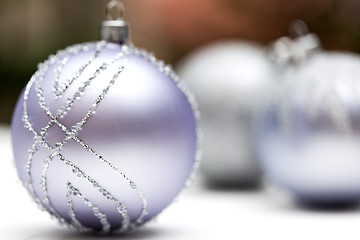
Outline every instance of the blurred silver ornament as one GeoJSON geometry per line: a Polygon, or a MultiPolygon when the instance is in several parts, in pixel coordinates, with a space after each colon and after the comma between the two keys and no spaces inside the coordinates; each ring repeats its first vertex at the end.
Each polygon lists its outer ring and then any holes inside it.
{"type": "Polygon", "coordinates": [[[269,178],[294,194],[301,202],[320,204],[346,204],[357,202],[360,198],[360,56],[345,52],[331,52],[321,51],[319,47],[315,47],[317,38],[310,35],[303,35],[294,40],[289,39],[282,39],[274,46],[288,46],[284,49],[289,50],[289,54],[279,54],[287,57],[288,66],[283,76],[283,85],[274,93],[272,98],[266,105],[257,125],[256,131],[258,152],[265,171],[269,178]],[[313,38],[313,44],[302,44],[304,38],[313,38]]]}
{"type": "Polygon", "coordinates": [[[251,132],[254,112],[268,87],[272,84],[274,73],[273,65],[263,48],[255,44],[237,40],[213,43],[200,49],[191,54],[180,63],[177,69],[179,74],[187,83],[196,96],[201,114],[200,124],[204,135],[202,142],[202,154],[203,158],[201,169],[208,183],[218,185],[241,185],[258,184],[260,177],[260,172],[257,161],[254,155],[253,141],[251,132]]]}

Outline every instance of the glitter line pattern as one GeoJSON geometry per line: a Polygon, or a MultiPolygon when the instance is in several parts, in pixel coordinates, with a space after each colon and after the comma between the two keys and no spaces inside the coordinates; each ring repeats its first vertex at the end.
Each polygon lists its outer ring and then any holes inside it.
{"type": "MultiPolygon", "coordinates": [[[[310,121],[315,121],[323,112],[324,116],[328,117],[336,131],[347,136],[351,136],[353,132],[350,114],[347,110],[347,103],[339,92],[339,83],[345,91],[349,91],[349,96],[356,98],[359,95],[356,83],[357,79],[346,76],[346,72],[352,72],[349,66],[345,72],[340,70],[341,77],[333,74],[334,71],[322,72],[315,73],[314,66],[318,66],[317,70],[327,62],[329,68],[333,67],[343,68],[339,64],[335,65],[332,61],[331,56],[323,53],[318,53],[313,55],[306,64],[295,65],[293,70],[282,77],[284,81],[284,86],[276,92],[275,96],[267,107],[271,105],[277,107],[277,114],[279,119],[279,123],[284,133],[288,136],[295,134],[295,129],[293,126],[295,123],[294,110],[295,108],[305,113],[305,117],[310,121]]],[[[350,65],[354,70],[359,67],[350,65]]],[[[358,57],[353,58],[359,61],[358,57]]]]}
{"type": "MultiPolygon", "coordinates": [[[[65,126],[58,122],[59,121],[54,120],[57,125],[65,132],[66,132],[66,136],[63,141],[61,141],[59,145],[55,148],[49,149],[51,151],[55,154],[60,156],[60,160],[65,161],[67,165],[71,167],[73,171],[73,173],[77,173],[77,176],[83,177],[92,183],[95,181],[90,178],[91,177],[79,169],[81,168],[76,166],[71,162],[62,158],[60,154],[59,154],[61,149],[65,143],[76,135],[77,132],[79,131],[83,124],[85,124],[86,120],[81,121],[82,124],[76,129],[71,132],[68,131],[65,126]]],[[[123,71],[123,67],[120,67],[119,71],[115,74],[109,85],[103,90],[102,94],[98,97],[96,101],[92,106],[96,106],[91,108],[84,119],[88,119],[91,115],[92,112],[96,110],[96,108],[101,101],[106,95],[111,85],[113,85],[121,72],[123,71]]],[[[127,215],[126,207],[123,205],[108,192],[109,197],[107,198],[113,200],[113,202],[120,206],[122,208],[117,208],[119,213],[122,215],[123,221],[123,231],[127,228],[129,224],[129,219],[127,215]]],[[[51,161],[47,161],[44,166],[42,186],[46,198],[48,198],[46,183],[46,171],[51,161]]],[[[44,108],[49,117],[53,119],[52,115],[47,107],[44,108]]],[[[43,97],[40,91],[37,92],[40,93],[40,100],[43,97]]],[[[101,191],[105,193],[105,190],[101,191]]],[[[101,186],[98,187],[103,189],[101,186]]],[[[54,158],[51,157],[50,160],[54,158]]],[[[47,202],[51,204],[50,201],[47,202]]],[[[77,225],[79,224],[74,224],[77,225]]]]}
{"type": "MultiPolygon", "coordinates": [[[[154,56],[143,50],[139,50],[130,45],[123,45],[120,52],[110,61],[104,63],[98,67],[90,78],[83,82],[73,96],[65,101],[64,105],[57,110],[54,116],[47,105],[43,94],[42,83],[47,72],[50,66],[57,63],[58,65],[55,70],[55,77],[52,88],[55,99],[62,98],[64,93],[82,74],[93,62],[100,54],[105,45],[104,40],[96,43],[90,43],[75,45],[59,52],[55,55],[50,56],[48,60],[38,65],[38,70],[33,76],[26,87],[24,94],[23,105],[23,118],[24,126],[34,135],[32,147],[28,151],[28,157],[25,168],[27,178],[25,185],[37,203],[43,210],[45,205],[50,214],[58,219],[61,224],[65,224],[74,227],[80,231],[85,232],[93,231],[93,229],[86,227],[76,218],[76,214],[73,208],[72,197],[76,196],[81,198],[84,203],[91,208],[94,214],[99,220],[102,226],[101,232],[108,233],[112,227],[106,218],[106,215],[69,182],[67,184],[67,194],[66,194],[69,218],[72,219],[70,223],[58,214],[52,204],[48,195],[47,182],[47,172],[52,161],[58,159],[67,165],[76,176],[84,178],[106,198],[114,204],[118,212],[122,216],[121,228],[116,231],[123,232],[135,230],[144,223],[144,217],[148,214],[147,209],[147,202],[145,197],[134,182],[115,166],[78,137],[77,134],[92,115],[120,75],[124,70],[125,67],[121,65],[107,86],[97,98],[81,121],[77,123],[69,129],[61,123],[58,119],[68,112],[75,103],[98,76],[119,60],[125,58],[130,54],[141,56],[157,67],[160,71],[172,79],[187,98],[195,114],[196,120],[199,118],[196,102],[193,96],[188,90],[186,86],[172,70],[170,66],[165,65],[164,62],[156,60],[154,56]],[[101,162],[121,176],[138,195],[142,205],[141,212],[135,221],[131,223],[127,211],[127,207],[124,205],[89,175],[65,157],[61,152],[62,148],[69,140],[73,140],[94,156],[101,162]],[[40,107],[44,110],[46,114],[50,119],[47,125],[38,133],[30,123],[27,104],[30,91],[34,84],[40,107]],[[44,161],[41,179],[41,189],[44,195],[42,200],[36,192],[33,185],[33,179],[31,169],[34,155],[41,146],[46,149],[51,153],[44,161]],[[95,54],[68,79],[59,87],[59,82],[63,68],[71,58],[79,53],[88,51],[96,47],[95,54]],[[48,131],[54,124],[56,125],[66,134],[64,138],[53,147],[46,142],[45,137],[48,131]]],[[[187,182],[187,185],[192,182],[198,170],[201,156],[199,149],[196,154],[193,170],[187,182]]],[[[201,136],[199,128],[196,131],[198,144],[201,136]]]]}
{"type": "Polygon", "coordinates": [[[69,181],[67,184],[68,191],[66,197],[67,197],[68,213],[73,223],[77,228],[81,228],[84,232],[91,232],[92,230],[91,228],[87,228],[83,226],[82,225],[77,219],[73,207],[72,196],[79,196],[84,203],[89,207],[91,208],[94,214],[99,220],[102,226],[102,232],[107,234],[110,230],[111,226],[107,220],[106,215],[99,210],[99,208],[92,203],[86,198],[82,195],[80,191],[73,186],[69,181]]]}
{"type": "Polygon", "coordinates": [[[56,75],[53,86],[53,92],[56,98],[57,97],[61,97],[63,94],[71,84],[79,78],[86,69],[99,55],[101,51],[105,45],[105,42],[101,42],[100,44],[97,44],[96,49],[94,56],[90,59],[74,73],[70,79],[66,79],[64,83],[63,83],[61,87],[59,87],[59,81],[62,71],[63,68],[70,59],[72,57],[83,51],[88,51],[90,47],[86,46],[85,46],[79,49],[77,48],[73,49],[70,49],[69,54],[66,56],[60,61],[59,60],[58,66],[55,71],[56,75]]]}

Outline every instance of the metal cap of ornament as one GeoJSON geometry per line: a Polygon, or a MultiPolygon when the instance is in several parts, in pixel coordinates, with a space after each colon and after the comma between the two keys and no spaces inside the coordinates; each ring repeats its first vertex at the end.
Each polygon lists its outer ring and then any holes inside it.
{"type": "Polygon", "coordinates": [[[124,11],[124,7],[122,3],[116,0],[112,0],[107,4],[106,11],[106,19],[108,20],[103,21],[100,30],[100,39],[109,42],[121,44],[128,43],[129,41],[129,29],[128,24],[127,22],[123,20],[124,11]],[[119,16],[115,19],[112,18],[111,12],[114,8],[118,10],[119,16]]]}
{"type": "Polygon", "coordinates": [[[291,23],[289,29],[290,37],[282,37],[273,43],[270,47],[270,57],[277,63],[281,65],[293,64],[297,64],[305,58],[320,49],[321,49],[321,44],[319,39],[317,35],[309,32],[308,28],[305,22],[298,19],[291,23]]]}

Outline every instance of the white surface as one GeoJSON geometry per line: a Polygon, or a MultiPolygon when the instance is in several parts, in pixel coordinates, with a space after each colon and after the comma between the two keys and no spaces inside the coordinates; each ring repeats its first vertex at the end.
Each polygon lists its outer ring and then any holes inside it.
{"type": "Polygon", "coordinates": [[[32,201],[27,192],[18,179],[12,158],[9,129],[5,126],[0,127],[0,149],[1,155],[0,176],[1,190],[0,211],[1,215],[0,222],[0,240],[43,240],[50,239],[57,240],[66,239],[70,240],[95,239],[142,239],[171,240],[204,239],[208,240],[217,239],[274,239],[279,240],[284,239],[288,240],[327,239],[344,239],[348,240],[355,239],[360,239],[360,209],[355,209],[344,211],[314,211],[298,209],[272,191],[212,191],[204,189],[200,186],[194,186],[189,190],[185,190],[176,202],[167,209],[154,221],[135,234],[127,236],[100,236],[82,235],[72,230],[59,226],[56,221],[51,219],[47,213],[40,211],[32,201]]]}

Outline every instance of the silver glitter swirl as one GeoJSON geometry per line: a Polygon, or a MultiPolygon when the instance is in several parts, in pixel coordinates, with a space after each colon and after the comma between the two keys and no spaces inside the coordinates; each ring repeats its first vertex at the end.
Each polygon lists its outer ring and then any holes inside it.
{"type": "Polygon", "coordinates": [[[81,194],[81,192],[77,189],[69,182],[67,184],[68,191],[66,196],[67,196],[68,213],[74,225],[75,226],[83,232],[90,232],[93,230],[92,229],[85,227],[77,220],[76,215],[73,208],[72,197],[72,196],[76,196],[80,197],[83,202],[89,207],[91,208],[94,214],[99,220],[102,226],[102,232],[107,234],[110,230],[111,226],[107,220],[106,215],[99,210],[99,208],[81,194]]]}
{"type": "MultiPolygon", "coordinates": [[[[121,227],[117,230],[121,232],[134,231],[144,223],[144,218],[147,214],[147,202],[145,197],[137,186],[135,182],[129,178],[126,174],[116,167],[92,147],[87,144],[76,135],[91,117],[106,96],[108,92],[120,76],[126,66],[120,65],[117,71],[102,92],[93,103],[83,118],[69,129],[58,120],[68,112],[99,74],[107,70],[111,65],[115,64],[121,59],[125,59],[125,64],[128,54],[139,55],[155,66],[161,72],[174,81],[187,98],[195,114],[197,120],[199,117],[196,102],[193,96],[189,91],[186,86],[172,70],[170,66],[166,65],[162,61],[158,61],[153,55],[129,45],[123,45],[120,52],[111,60],[100,65],[88,79],[82,83],[72,97],[67,99],[63,105],[53,114],[45,101],[42,88],[44,77],[50,66],[57,63],[52,89],[55,98],[61,98],[68,88],[73,84],[101,53],[106,43],[103,41],[95,43],[89,43],[72,46],[51,56],[43,63],[39,64],[38,70],[33,76],[26,87],[24,94],[23,105],[23,118],[24,126],[34,135],[33,144],[28,151],[28,157],[25,168],[27,176],[25,184],[31,195],[34,197],[35,201],[42,209],[47,208],[50,214],[58,219],[60,223],[69,225],[74,227],[81,232],[90,232],[94,230],[85,226],[77,219],[72,202],[72,197],[79,197],[92,211],[94,215],[100,222],[102,226],[101,232],[106,233],[110,231],[111,227],[104,213],[75,187],[71,182],[67,183],[67,197],[68,214],[71,221],[67,222],[55,209],[48,195],[47,174],[50,164],[55,160],[59,160],[71,169],[72,173],[87,180],[90,185],[101,193],[105,199],[110,200],[115,206],[122,218],[121,227]],[[141,211],[139,215],[134,222],[131,222],[126,207],[98,182],[62,154],[62,148],[69,140],[73,140],[98,159],[103,164],[111,169],[124,179],[128,184],[137,194],[142,204],[141,211]],[[39,105],[49,118],[48,124],[42,128],[40,132],[36,131],[29,120],[28,109],[28,102],[30,89],[35,85],[39,105]],[[40,147],[49,150],[49,156],[45,159],[42,167],[41,184],[41,189],[44,195],[43,200],[36,192],[33,185],[33,179],[31,170],[33,157],[40,147]],[[60,86],[59,81],[64,67],[69,60],[81,52],[85,52],[95,47],[96,49],[95,54],[83,65],[73,73],[71,78],[65,80],[65,82],[60,86]],[[45,141],[45,137],[48,131],[53,125],[57,126],[65,133],[65,137],[53,147],[45,141]]],[[[196,153],[193,171],[187,183],[192,182],[199,167],[200,159],[200,150],[196,153]]],[[[198,144],[201,134],[197,127],[198,144]]]]}
{"type": "Polygon", "coordinates": [[[283,76],[284,80],[284,85],[274,95],[274,103],[278,105],[279,109],[279,115],[283,129],[286,134],[292,134],[294,130],[292,127],[294,124],[294,107],[301,109],[309,120],[314,121],[319,117],[321,113],[327,115],[333,125],[334,130],[347,136],[353,135],[353,129],[351,119],[351,107],[360,105],[360,101],[359,94],[360,90],[357,77],[360,73],[359,69],[360,63],[360,57],[354,54],[335,52],[319,52],[308,58],[307,61],[300,64],[283,76]]]}

